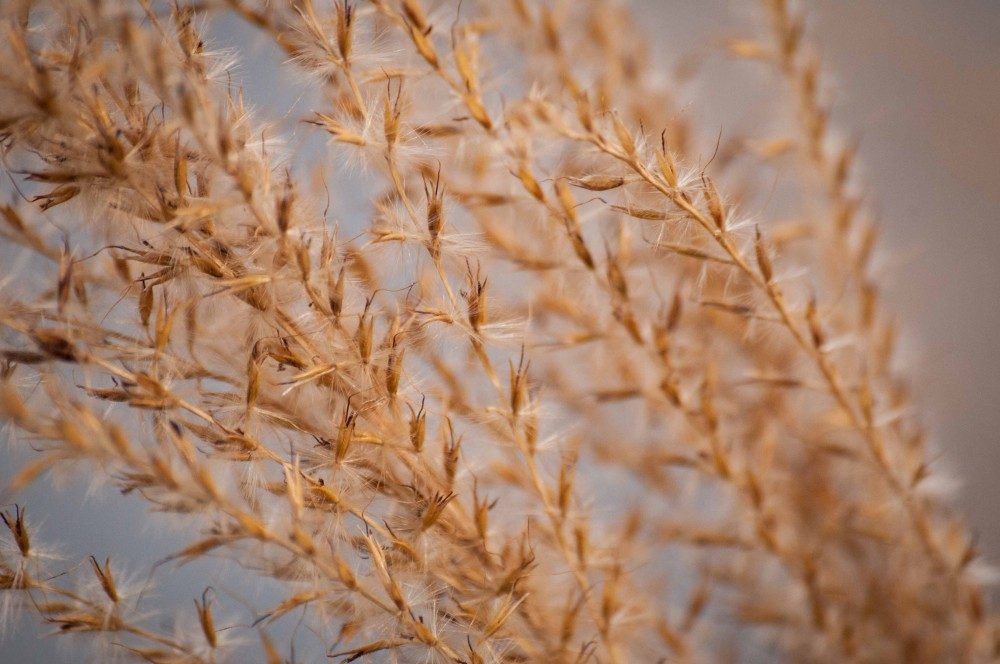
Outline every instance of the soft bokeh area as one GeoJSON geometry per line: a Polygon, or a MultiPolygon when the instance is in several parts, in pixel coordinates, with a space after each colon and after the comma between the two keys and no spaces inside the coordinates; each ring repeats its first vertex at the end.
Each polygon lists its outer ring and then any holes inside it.
{"type": "Polygon", "coordinates": [[[952,2],[838,2],[829,0],[817,3],[815,29],[836,82],[843,123],[862,132],[861,152],[873,195],[883,210],[884,246],[896,249],[898,259],[889,266],[893,294],[908,347],[913,386],[942,453],[941,466],[952,469],[960,483],[959,500],[990,559],[1000,563],[1000,528],[996,525],[1000,504],[1000,356],[997,343],[1000,330],[1000,186],[1000,115],[995,111],[1000,100],[1000,3],[984,0],[952,2]]]}
{"type": "MultiPolygon", "coordinates": [[[[1000,39],[1000,3],[984,0],[886,2],[874,0],[808,2],[810,40],[820,49],[825,88],[833,102],[833,123],[848,136],[860,138],[861,170],[881,215],[883,279],[899,317],[905,369],[939,452],[935,467],[954,480],[957,498],[989,559],[1000,563],[1000,482],[996,481],[1000,464],[1000,214],[1000,39]]],[[[755,77],[753,66],[737,68],[717,55],[719,43],[735,35],[743,36],[758,17],[757,4],[716,0],[694,4],[646,0],[633,3],[662,59],[675,64],[681,54],[695,54],[702,68],[696,89],[689,91],[691,112],[701,118],[715,116],[722,138],[739,130],[739,122],[748,118],[743,96],[787,94],[787,90],[759,90],[764,77],[755,77]],[[705,35],[717,36],[717,43],[704,44],[705,35]]]]}

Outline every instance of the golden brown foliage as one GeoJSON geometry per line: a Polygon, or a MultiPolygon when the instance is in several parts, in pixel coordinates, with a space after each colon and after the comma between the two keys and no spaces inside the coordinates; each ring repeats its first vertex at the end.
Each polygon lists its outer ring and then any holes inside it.
{"type": "Polygon", "coordinates": [[[35,449],[9,487],[16,492],[48,472],[91,473],[163,511],[190,516],[202,534],[169,557],[160,584],[178,564],[208,556],[230,558],[252,577],[275,579],[283,594],[242,632],[260,631],[251,641],[221,630],[222,597],[210,589],[184,608],[196,629],[176,632],[130,609],[115,558],[75,568],[97,581],[80,591],[38,554],[21,507],[3,513],[10,540],[0,559],[0,585],[62,632],[90,632],[125,655],[152,662],[285,661],[294,650],[268,633],[293,613],[341,660],[470,662],[711,661],[761,651],[805,661],[981,661],[995,656],[1000,641],[973,569],[976,553],[965,529],[925,486],[930,469],[922,431],[891,361],[894,332],[870,269],[875,231],[861,204],[852,172],[854,149],[833,140],[800,19],[779,0],[768,2],[770,38],[731,40],[732,54],[770,64],[793,92],[802,130],[729,143],[712,165],[695,165],[688,122],[655,80],[636,28],[616,2],[222,0],[204,3],[10,0],[0,15],[0,128],[5,168],[21,199],[3,206],[0,413],[16,432],[11,445],[35,449]],[[201,31],[209,18],[246,21],[283,52],[303,88],[319,92],[296,129],[326,143],[338,172],[281,159],[201,31]],[[733,164],[741,159],[760,169],[781,158],[799,162],[792,188],[802,202],[786,217],[749,219],[738,204],[752,199],[733,164]]]}

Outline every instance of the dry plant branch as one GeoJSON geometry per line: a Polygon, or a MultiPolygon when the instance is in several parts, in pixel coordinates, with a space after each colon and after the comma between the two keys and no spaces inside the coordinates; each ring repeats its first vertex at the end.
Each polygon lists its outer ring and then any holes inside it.
{"type": "MultiPolygon", "coordinates": [[[[22,459],[5,496],[55,476],[94,477],[183,522],[198,534],[149,566],[160,585],[183,564],[214,558],[277,591],[265,604],[242,609],[207,579],[174,623],[144,612],[117,556],[74,564],[50,559],[20,504],[3,512],[0,587],[18,609],[124,656],[152,662],[293,661],[310,638],[339,661],[556,662],[710,661],[756,653],[807,661],[986,661],[1000,652],[996,620],[985,604],[974,543],[947,504],[928,489],[929,463],[922,430],[891,360],[893,328],[870,267],[875,235],[852,172],[854,146],[835,144],[799,14],[781,2],[765,2],[769,36],[731,40],[730,53],[773,64],[772,84],[791,87],[798,136],[745,139],[715,162],[694,167],[694,119],[678,113],[627,13],[614,2],[224,1],[181,3],[14,0],[0,9],[0,143],[14,198],[3,206],[0,257],[20,270],[0,280],[0,413],[12,434],[8,457],[22,459]],[[273,128],[250,112],[225,53],[212,51],[212,27],[222,20],[248,27],[286,60],[279,66],[310,108],[273,128]],[[737,156],[763,169],[779,158],[805,161],[788,186],[807,202],[775,218],[749,218],[739,210],[760,191],[732,165],[737,156]],[[268,138],[285,130],[325,149],[313,162],[268,138]]],[[[297,101],[274,99],[282,117],[297,101]]]]}

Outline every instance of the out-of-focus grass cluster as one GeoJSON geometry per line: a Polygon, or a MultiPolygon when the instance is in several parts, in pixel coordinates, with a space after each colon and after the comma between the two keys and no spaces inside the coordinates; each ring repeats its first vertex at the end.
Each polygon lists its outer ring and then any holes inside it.
{"type": "Polygon", "coordinates": [[[986,661],[1000,648],[996,622],[984,605],[981,567],[969,534],[935,492],[922,430],[892,361],[894,332],[870,269],[876,234],[854,174],[854,148],[834,139],[800,16],[779,0],[763,4],[764,23],[723,49],[770,72],[776,104],[798,119],[783,131],[725,141],[709,160],[691,147],[698,118],[679,111],[626,12],[616,1],[218,0],[201,3],[11,0],[0,9],[0,143],[14,198],[1,206],[0,409],[14,448],[31,452],[8,488],[0,576],[4,602],[64,632],[89,634],[99,652],[153,662],[294,661],[296,620],[340,660],[469,662],[632,662],[737,660],[753,649],[801,661],[986,661]],[[165,560],[144,561],[163,585],[177,566],[206,556],[231,561],[247,579],[271,579],[283,596],[252,614],[209,587],[190,604],[150,611],[117,585],[124,561],[54,561],[32,538],[32,507],[13,506],[18,490],[58,474],[95,477],[197,527],[200,534],[165,560]],[[251,25],[285,54],[289,79],[321,101],[296,120],[337,168],[301,163],[249,114],[228,60],[200,33],[209,20],[225,16],[251,25]],[[756,174],[786,163],[780,217],[742,211],[770,194],[756,174]]]}

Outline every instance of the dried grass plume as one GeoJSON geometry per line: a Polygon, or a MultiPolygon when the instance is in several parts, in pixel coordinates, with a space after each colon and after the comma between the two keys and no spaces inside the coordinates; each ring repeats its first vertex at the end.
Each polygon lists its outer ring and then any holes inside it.
{"type": "Polygon", "coordinates": [[[837,140],[801,13],[779,0],[761,5],[762,22],[721,49],[767,80],[782,125],[722,140],[713,155],[698,149],[698,114],[683,113],[625,9],[612,0],[207,0],[6,0],[0,7],[0,142],[7,195],[0,209],[0,417],[9,436],[2,463],[19,464],[3,494],[0,595],[5,611],[35,615],[56,634],[82,634],[103,658],[168,663],[334,661],[439,662],[711,662],[760,658],[823,662],[979,662],[1000,655],[999,625],[984,603],[982,566],[968,531],[936,492],[923,430],[893,360],[894,329],[873,270],[876,230],[856,175],[854,145],[837,140]],[[17,492],[59,477],[85,477],[143,500],[156,519],[179,525],[177,550],[144,561],[100,556],[58,559],[33,536],[33,518],[57,504],[25,507],[17,492]],[[240,83],[246,53],[215,50],[212,27],[226,21],[247,26],[280,55],[282,83],[301,92],[251,113],[240,83]],[[189,564],[221,560],[238,581],[220,585],[210,577],[181,605],[151,599],[189,564]],[[236,590],[266,587],[255,604],[236,590]]]}

